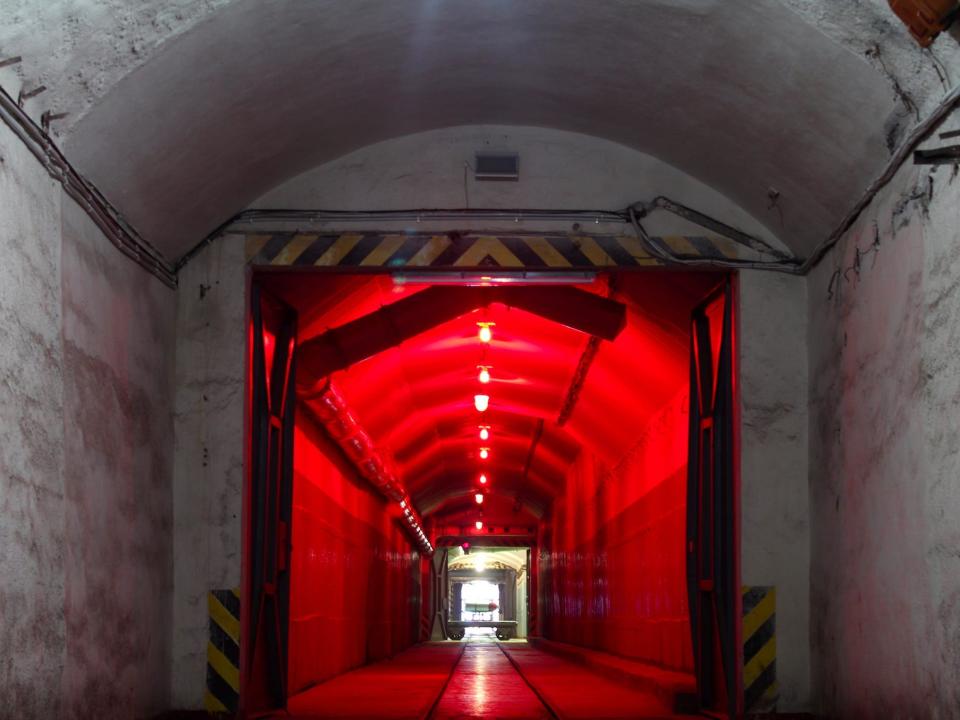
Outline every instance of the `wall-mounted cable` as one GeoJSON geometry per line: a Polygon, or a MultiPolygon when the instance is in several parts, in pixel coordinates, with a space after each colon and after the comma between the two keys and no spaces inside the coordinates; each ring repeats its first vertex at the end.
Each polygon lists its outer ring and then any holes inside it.
{"type": "Polygon", "coordinates": [[[125,255],[173,289],[177,287],[176,268],[164,258],[162,254],[143,238],[139,234],[104,197],[93,184],[80,174],[67,160],[46,132],[36,124],[16,101],[0,87],[0,117],[35,157],[54,180],[60,183],[64,191],[91,219],[111,243],[125,255]]]}

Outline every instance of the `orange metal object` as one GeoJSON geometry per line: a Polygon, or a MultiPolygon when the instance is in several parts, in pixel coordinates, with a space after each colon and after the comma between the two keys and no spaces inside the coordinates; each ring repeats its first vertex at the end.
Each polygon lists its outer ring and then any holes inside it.
{"type": "Polygon", "coordinates": [[[923,47],[928,47],[940,33],[948,26],[958,10],[958,3],[954,0],[889,0],[890,6],[894,12],[906,25],[917,42],[923,47]]]}

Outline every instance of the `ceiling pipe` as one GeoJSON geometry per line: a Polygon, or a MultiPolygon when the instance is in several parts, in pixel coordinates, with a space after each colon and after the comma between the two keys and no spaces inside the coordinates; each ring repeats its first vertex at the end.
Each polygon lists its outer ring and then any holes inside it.
{"type": "Polygon", "coordinates": [[[529,473],[533,462],[537,447],[543,434],[545,423],[544,419],[540,418],[537,423],[531,442],[526,459],[522,475],[524,482],[528,481],[529,473]]]}
{"type": "Polygon", "coordinates": [[[387,499],[398,504],[404,519],[403,523],[415,541],[426,555],[433,553],[433,547],[424,529],[423,522],[401,482],[389,467],[369,436],[361,427],[350,411],[345,400],[328,381],[321,391],[306,398],[305,406],[353,465],[361,476],[369,482],[387,499]]]}

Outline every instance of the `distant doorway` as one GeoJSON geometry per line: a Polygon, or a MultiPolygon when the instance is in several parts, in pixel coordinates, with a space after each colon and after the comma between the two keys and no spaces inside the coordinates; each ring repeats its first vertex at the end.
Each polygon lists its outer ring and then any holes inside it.
{"type": "Polygon", "coordinates": [[[448,594],[446,625],[450,639],[459,640],[465,637],[493,636],[500,640],[526,638],[529,600],[527,578],[528,548],[474,548],[467,550],[456,546],[448,552],[448,594]]]}

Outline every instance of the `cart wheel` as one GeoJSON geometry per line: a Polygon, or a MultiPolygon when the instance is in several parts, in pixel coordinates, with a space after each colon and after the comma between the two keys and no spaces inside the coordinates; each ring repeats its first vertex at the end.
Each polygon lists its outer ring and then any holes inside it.
{"type": "Polygon", "coordinates": [[[457,641],[461,640],[464,636],[465,635],[461,632],[457,631],[450,634],[450,638],[453,640],[457,641]]]}
{"type": "Polygon", "coordinates": [[[496,630],[496,637],[500,640],[508,640],[509,636],[503,632],[499,630],[496,630]]]}

